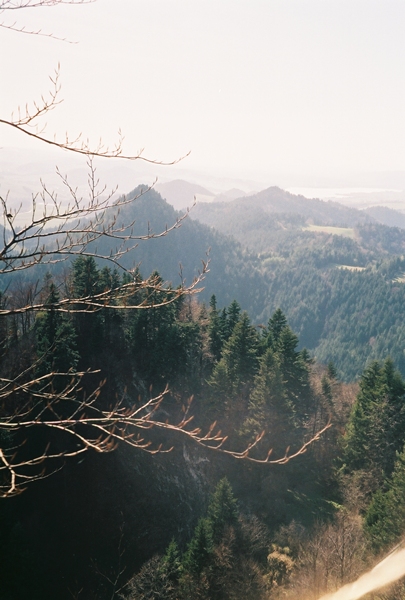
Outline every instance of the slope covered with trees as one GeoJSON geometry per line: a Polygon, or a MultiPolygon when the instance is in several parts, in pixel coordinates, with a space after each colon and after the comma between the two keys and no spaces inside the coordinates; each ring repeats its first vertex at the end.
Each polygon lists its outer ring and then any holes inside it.
{"type": "Polygon", "coordinates": [[[332,359],[340,375],[347,380],[355,380],[370,361],[391,356],[403,374],[405,370],[403,350],[405,339],[402,315],[405,288],[403,283],[405,239],[403,230],[373,222],[371,217],[363,212],[334,203],[294,196],[277,188],[270,188],[257,195],[226,203],[199,204],[191,215],[233,237],[258,255],[259,269],[267,284],[265,308],[261,313],[250,312],[255,323],[265,322],[279,306],[283,309],[303,345],[325,365],[332,359]]]}
{"type": "MultiPolygon", "coordinates": [[[[98,265],[92,256],[79,256],[66,273],[47,275],[42,285],[45,307],[28,324],[19,313],[2,316],[3,334],[2,382],[17,372],[24,373],[24,364],[34,365],[37,384],[23,408],[34,420],[31,427],[18,426],[2,436],[2,448],[7,456],[14,448],[28,469],[31,454],[41,456],[44,447],[54,457],[53,461],[39,461],[37,483],[2,507],[2,560],[4,597],[63,598],[84,589],[87,598],[111,597],[142,562],[167,545],[174,534],[186,556],[187,586],[193,586],[203,569],[195,555],[205,543],[207,559],[223,541],[224,531],[198,519],[197,505],[203,511],[206,495],[200,492],[214,487],[224,470],[240,491],[245,489],[245,506],[250,506],[249,489],[252,484],[261,489],[263,476],[257,463],[266,460],[267,449],[273,447],[272,463],[285,463],[286,446],[292,447],[287,455],[300,454],[302,446],[327,424],[331,411],[310,381],[309,355],[296,351],[298,341],[279,310],[264,329],[258,331],[236,301],[219,310],[213,297],[209,307],[183,295],[165,304],[169,292],[162,287],[159,274],[154,272],[155,298],[148,289],[139,289],[126,299],[127,309],[115,310],[113,296],[110,304],[95,310],[60,312],[58,308],[68,290],[81,308],[105,290],[123,289],[127,275],[98,265]],[[76,436],[92,440],[91,425],[86,416],[92,412],[94,387],[97,391],[97,405],[104,415],[113,409],[119,397],[121,410],[145,414],[145,450],[160,450],[152,462],[122,449],[102,463],[91,453],[84,456],[76,452],[76,436]],[[53,372],[53,395],[65,389],[66,373],[82,373],[81,385],[88,407],[73,440],[68,437],[73,431],[70,400],[62,397],[59,402],[38,400],[42,376],[53,372]],[[206,432],[214,419],[229,438],[215,462],[218,451],[192,450],[191,442],[198,439],[186,435],[182,443],[181,430],[169,425],[188,418],[190,396],[195,420],[206,432]],[[246,447],[250,447],[251,469],[232,465],[231,456],[246,457],[246,447]],[[168,383],[170,390],[156,407],[148,407],[148,399],[164,391],[168,383]],[[162,440],[151,427],[157,421],[168,424],[162,440]],[[149,475],[152,479],[137,499],[132,498],[134,485],[145,485],[149,475]],[[168,498],[176,498],[166,520],[155,511],[165,511],[168,498]],[[141,306],[143,295],[149,308],[132,310],[130,306],[141,306]],[[34,427],[45,422],[55,425],[54,429],[34,427]],[[60,580],[69,581],[69,589],[60,590],[60,580]],[[173,458],[163,453],[175,444],[173,458]],[[95,526],[104,510],[103,528],[95,526]],[[139,539],[148,532],[149,542],[140,544],[139,539]],[[158,492],[163,485],[167,499],[158,492]],[[195,538],[188,534],[196,526],[195,538]]],[[[292,498],[282,515],[265,502],[265,487],[250,505],[262,504],[262,515],[273,525],[298,509],[299,504],[292,498]]],[[[313,484],[297,477],[299,463],[287,475],[296,491],[313,489],[313,484]]],[[[119,420],[111,434],[125,442],[119,420]]],[[[134,438],[135,449],[142,450],[142,440],[134,438]]],[[[245,531],[243,544],[254,543],[245,531]]],[[[83,405],[77,396],[77,411],[83,405]]]]}
{"type": "MultiPolygon", "coordinates": [[[[53,310],[63,299],[65,285],[82,304],[86,294],[121,286],[126,277],[83,256],[76,259],[68,273],[45,277],[48,308],[28,324],[17,314],[3,318],[2,378],[13,368],[21,370],[23,360],[45,370],[83,372],[97,364],[99,371],[83,378],[83,385],[90,394],[95,382],[105,378],[98,400],[107,408],[118,393],[127,407],[142,407],[151,394],[158,394],[169,383],[170,391],[149,419],[170,423],[193,411],[195,423],[205,431],[214,420],[228,438],[220,452],[198,447],[167,429],[161,451],[154,455],[131,454],[123,447],[102,461],[93,453],[56,465],[62,470],[1,505],[1,540],[2,590],[5,598],[68,598],[80,592],[84,598],[221,598],[237,597],[242,589],[246,598],[296,598],[304,589],[321,594],[349,581],[375,559],[376,553],[386,551],[402,536],[404,413],[405,383],[391,361],[370,364],[362,376],[356,399],[356,388],[339,382],[332,362],[326,369],[313,362],[306,350],[299,350],[299,340],[280,308],[274,312],[265,326],[256,327],[236,300],[222,307],[213,295],[208,305],[188,296],[158,307],[165,295],[158,272],[153,275],[157,288],[154,308],[149,292],[138,290],[124,311],[107,305],[96,311],[63,313],[53,310]],[[299,449],[331,421],[331,426],[301,454],[299,449]],[[131,303],[140,306],[142,294],[148,294],[149,310],[131,310],[131,303]],[[273,465],[260,464],[271,446],[273,465]],[[288,463],[283,458],[289,445],[288,455],[299,454],[288,463]],[[226,453],[241,451],[242,462],[226,453]],[[244,449],[251,445],[248,460],[244,449]]],[[[12,447],[25,435],[24,431],[3,440],[3,445],[12,447]]],[[[43,434],[28,437],[30,448],[44,444],[43,434]]],[[[63,432],[54,434],[50,443],[60,448],[63,443],[63,432]]],[[[160,439],[149,429],[149,441],[155,445],[160,439]]]]}

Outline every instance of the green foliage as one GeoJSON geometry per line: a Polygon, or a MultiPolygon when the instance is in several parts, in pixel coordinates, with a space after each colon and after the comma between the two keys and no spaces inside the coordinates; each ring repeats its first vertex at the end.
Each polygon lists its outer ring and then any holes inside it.
{"type": "Polygon", "coordinates": [[[381,488],[375,493],[369,506],[365,518],[365,531],[368,536],[372,548],[375,553],[390,549],[395,543],[401,540],[405,532],[405,451],[402,451],[397,457],[392,477],[386,481],[386,487],[385,491],[381,488]]]}
{"type": "MultiPolygon", "coordinates": [[[[333,412],[346,400],[337,393],[337,372],[357,373],[367,358],[381,352],[384,344],[403,354],[403,315],[404,286],[393,277],[403,265],[400,261],[379,264],[360,273],[333,269],[330,261],[365,262],[365,257],[353,240],[333,240],[304,233],[294,240],[294,227],[304,225],[297,216],[287,221],[290,237],[282,235],[283,227],[273,229],[279,236],[266,258],[270,261],[262,268],[270,289],[268,294],[253,262],[228,241],[221,242],[220,257],[229,256],[227,278],[223,266],[213,275],[222,278],[219,302],[230,301],[239,285],[244,287],[244,306],[253,307],[254,320],[271,315],[260,336],[236,300],[220,310],[214,295],[207,310],[196,303],[180,300],[147,310],[118,311],[102,308],[95,314],[80,314],[66,317],[51,307],[58,301],[58,290],[49,283],[49,310],[38,315],[30,340],[36,338],[36,354],[43,356],[43,369],[63,370],[101,366],[97,381],[108,376],[100,397],[106,405],[124,392],[125,406],[133,406],[151,385],[159,390],[169,383],[173,395],[159,410],[169,420],[178,418],[183,399],[194,392],[197,420],[206,408],[205,399],[209,394],[222,429],[251,438],[265,429],[268,436],[262,443],[284,453],[287,444],[296,447],[322,421],[313,402],[315,396],[310,384],[310,370],[314,360],[300,345],[294,328],[329,365],[323,378],[315,368],[318,404],[333,412]],[[297,239],[307,244],[298,249],[297,239]]],[[[227,480],[221,480],[213,495],[205,517],[199,521],[184,555],[173,540],[163,557],[156,557],[146,564],[133,582],[129,598],[180,599],[192,597],[216,600],[240,593],[245,597],[262,597],[261,586],[267,580],[268,586],[281,585],[291,569],[291,558],[282,547],[273,548],[269,555],[268,540],[256,551],[254,530],[249,533],[227,480]]],[[[363,470],[374,476],[374,489],[379,487],[367,512],[366,527],[376,552],[395,542],[403,524],[404,455],[397,456],[405,440],[404,382],[390,361],[370,363],[361,380],[359,394],[348,423],[342,451],[347,473],[363,470]]],[[[292,463],[279,475],[246,469],[246,498],[253,511],[258,508],[272,524],[304,512],[319,515],[327,493],[336,498],[334,473],[327,472],[329,490],[321,489],[319,464],[331,465],[324,456],[337,453],[332,430],[311,452],[311,461],[292,463]],[[300,486],[305,477],[307,487],[303,493],[300,486]]],[[[129,281],[130,277],[96,264],[91,257],[80,257],[73,265],[70,282],[76,298],[90,297],[129,281]]],[[[168,299],[167,290],[146,293],[141,289],[130,302],[152,301],[156,306],[168,299]]],[[[163,204],[157,199],[153,209],[157,218],[163,204]]],[[[162,258],[168,269],[172,257],[169,251],[162,258]]],[[[343,431],[345,408],[341,408],[339,426],[343,431]]],[[[200,231],[195,223],[188,236],[200,231]]],[[[159,273],[154,271],[157,283],[163,283],[159,273]]],[[[155,260],[160,251],[152,251],[155,260]]]]}
{"type": "Polygon", "coordinates": [[[50,372],[66,373],[76,368],[79,358],[76,341],[76,334],[73,326],[69,319],[54,308],[59,299],[59,294],[55,285],[51,282],[49,288],[49,295],[45,303],[49,306],[48,311],[38,314],[35,323],[35,330],[37,341],[37,349],[40,359],[37,371],[38,375],[43,375],[50,372]]]}
{"type": "Polygon", "coordinates": [[[92,297],[100,292],[102,288],[99,271],[96,264],[95,259],[91,256],[83,257],[85,256],[79,256],[73,263],[73,293],[75,298],[81,298],[92,297]]]}
{"type": "Polygon", "coordinates": [[[324,375],[322,378],[321,382],[322,394],[326,401],[330,404],[332,403],[332,388],[329,378],[324,375]]]}
{"type": "Polygon", "coordinates": [[[239,429],[247,409],[249,396],[258,366],[258,359],[260,348],[259,337],[254,327],[252,327],[247,313],[242,313],[229,338],[224,344],[220,360],[214,366],[211,377],[207,380],[211,389],[209,410],[213,421],[222,415],[226,414],[227,425],[223,425],[226,430],[229,426],[234,431],[239,429]]]}
{"type": "Polygon", "coordinates": [[[193,537],[188,546],[183,562],[183,566],[186,571],[195,576],[198,576],[208,564],[213,552],[213,543],[212,528],[210,520],[206,518],[201,518],[196,526],[193,537]]]}
{"type": "Polygon", "coordinates": [[[141,570],[129,583],[127,587],[129,594],[124,596],[128,600],[166,599],[187,600],[194,598],[201,600],[223,600],[240,597],[250,600],[264,600],[267,585],[265,575],[268,569],[266,559],[268,553],[267,532],[263,533],[264,526],[243,519],[239,516],[237,504],[228,481],[225,477],[218,484],[211,498],[206,517],[199,520],[180,565],[176,543],[172,541],[168,548],[164,557],[160,559],[156,557],[144,565],[141,570]],[[262,564],[252,559],[258,552],[265,555],[262,564]],[[169,576],[173,571],[174,577],[169,576]]]}
{"type": "Polygon", "coordinates": [[[270,440],[271,446],[278,451],[285,450],[287,436],[290,444],[295,424],[295,414],[294,407],[288,396],[287,389],[283,378],[279,355],[269,347],[260,360],[260,369],[254,380],[254,386],[249,400],[248,415],[242,427],[242,434],[251,438],[265,430],[270,440]]]}
{"type": "Polygon", "coordinates": [[[221,539],[224,533],[226,527],[237,524],[238,512],[237,502],[233,494],[229,481],[224,477],[218,484],[212,497],[208,508],[207,515],[210,524],[214,543],[218,543],[221,539]]]}
{"type": "Polygon", "coordinates": [[[236,324],[230,337],[224,345],[221,359],[214,369],[210,384],[216,392],[224,392],[224,385],[228,391],[226,395],[231,396],[240,394],[246,387],[250,385],[257,368],[258,352],[258,336],[255,330],[251,325],[247,313],[243,313],[240,319],[236,324]]]}
{"type": "Polygon", "coordinates": [[[222,349],[224,340],[220,317],[217,308],[215,295],[213,295],[210,300],[209,325],[209,342],[210,350],[213,356],[214,361],[218,362],[221,356],[222,349]]]}
{"type": "MultiPolygon", "coordinates": [[[[75,327],[77,334],[77,341],[79,352],[83,362],[89,364],[94,364],[94,357],[98,352],[102,346],[102,319],[100,313],[94,313],[85,302],[77,307],[83,312],[75,312],[75,327]]],[[[80,299],[90,298],[90,299],[102,291],[101,285],[100,274],[93,256],[80,256],[73,262],[72,269],[72,287],[73,297],[80,299]]]]}
{"type": "Polygon", "coordinates": [[[179,549],[176,541],[172,539],[162,560],[161,570],[166,578],[173,583],[177,583],[180,577],[181,573],[181,559],[179,549]]]}
{"type": "MultiPolygon", "coordinates": [[[[173,384],[178,374],[182,373],[183,380],[190,384],[187,378],[199,377],[195,370],[202,353],[202,333],[200,325],[188,314],[182,314],[184,307],[184,300],[180,298],[164,305],[171,297],[168,291],[163,289],[149,294],[145,300],[153,305],[147,310],[131,311],[129,319],[129,342],[132,355],[136,363],[138,371],[144,380],[160,389],[169,383],[173,384]],[[162,304],[163,306],[152,306],[162,304]]],[[[157,285],[163,285],[163,280],[157,272],[152,274],[157,285]]]]}
{"type": "Polygon", "coordinates": [[[309,382],[309,361],[306,352],[297,352],[298,339],[288,325],[286,317],[281,310],[277,309],[269,321],[268,327],[263,329],[261,344],[263,353],[259,361],[259,370],[254,379],[253,387],[249,397],[248,412],[241,429],[241,434],[245,437],[251,438],[259,434],[264,430],[266,434],[265,442],[278,452],[284,452],[286,447],[299,439],[299,426],[305,422],[311,409],[310,405],[311,393],[309,382]]]}
{"type": "Polygon", "coordinates": [[[165,563],[165,559],[155,556],[144,564],[138,574],[129,581],[125,588],[125,593],[119,596],[128,600],[178,600],[178,591],[176,582],[171,579],[171,571],[168,571],[165,563]]]}
{"type": "Polygon", "coordinates": [[[337,375],[337,372],[334,364],[333,361],[329,361],[327,365],[327,374],[330,380],[336,379],[337,375]]]}
{"type": "Polygon", "coordinates": [[[404,403],[405,385],[399,373],[395,371],[392,361],[388,359],[382,364],[374,361],[365,371],[360,382],[360,390],[351,414],[343,441],[343,460],[348,470],[372,470],[375,474],[377,485],[382,477],[390,475],[393,469],[396,454],[403,446],[405,439],[405,407],[404,403]]]}
{"type": "Polygon", "coordinates": [[[279,365],[281,377],[284,387],[284,392],[291,406],[301,417],[305,417],[309,409],[308,405],[309,395],[309,364],[306,353],[297,351],[298,342],[298,338],[293,332],[287,323],[287,320],[281,309],[277,309],[273,316],[269,319],[268,328],[263,333],[264,347],[272,350],[277,358],[279,365]]]}

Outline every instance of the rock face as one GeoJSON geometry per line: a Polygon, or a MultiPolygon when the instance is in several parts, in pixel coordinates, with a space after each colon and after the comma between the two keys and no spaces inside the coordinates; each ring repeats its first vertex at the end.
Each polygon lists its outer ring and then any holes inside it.
{"type": "Polygon", "coordinates": [[[172,452],[153,455],[125,446],[108,455],[89,454],[79,463],[68,462],[60,472],[30,488],[20,496],[10,500],[11,514],[7,538],[2,542],[10,546],[19,545],[18,556],[8,570],[10,598],[52,600],[70,599],[82,589],[81,597],[100,600],[111,597],[112,587],[108,580],[114,581],[122,570],[121,585],[147,560],[157,553],[164,551],[173,536],[183,547],[189,539],[198,519],[206,509],[209,493],[223,474],[220,461],[209,460],[218,456],[177,438],[172,452]]]}

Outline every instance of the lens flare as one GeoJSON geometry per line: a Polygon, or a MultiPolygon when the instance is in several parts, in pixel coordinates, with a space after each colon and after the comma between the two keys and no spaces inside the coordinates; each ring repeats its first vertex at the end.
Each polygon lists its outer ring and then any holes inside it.
{"type": "Polygon", "coordinates": [[[323,596],[320,600],[357,600],[366,594],[385,586],[398,580],[405,575],[405,548],[398,548],[397,548],[373,568],[373,569],[359,577],[357,581],[344,586],[337,591],[323,596]]]}

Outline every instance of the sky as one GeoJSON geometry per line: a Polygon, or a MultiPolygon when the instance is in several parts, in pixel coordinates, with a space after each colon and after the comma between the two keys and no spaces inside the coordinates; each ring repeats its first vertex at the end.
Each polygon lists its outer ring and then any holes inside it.
{"type": "MultiPolygon", "coordinates": [[[[63,102],[46,119],[48,135],[63,136],[67,130],[72,137],[82,132],[95,146],[100,138],[113,146],[120,128],[125,137],[125,152],[134,154],[144,147],[144,156],[168,162],[192,152],[181,164],[182,168],[242,179],[259,179],[273,185],[284,179],[292,184],[374,185],[376,173],[405,172],[405,1],[399,0],[98,0],[89,4],[25,9],[1,14],[1,20],[69,39],[72,43],[0,29],[1,66],[0,118],[8,118],[11,112],[47,94],[50,77],[59,63],[63,102]]],[[[1,125],[0,144],[3,154],[9,147],[26,147],[35,154],[40,149],[22,136],[1,125]]]]}

